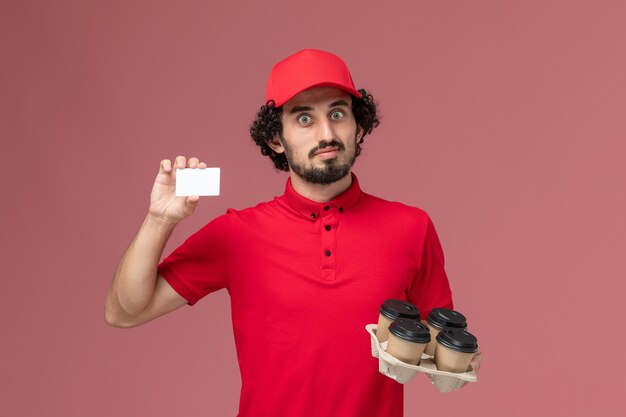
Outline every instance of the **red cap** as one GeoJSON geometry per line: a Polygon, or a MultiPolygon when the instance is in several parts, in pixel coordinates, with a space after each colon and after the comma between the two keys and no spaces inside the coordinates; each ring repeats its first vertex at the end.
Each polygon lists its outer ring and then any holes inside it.
{"type": "Polygon", "coordinates": [[[338,88],[356,97],[362,97],[355,87],[347,66],[341,58],[331,53],[314,49],[305,49],[286,58],[275,65],[272,69],[268,82],[266,96],[266,103],[270,100],[274,101],[276,107],[280,107],[299,93],[310,88],[320,86],[329,86],[338,88]]]}

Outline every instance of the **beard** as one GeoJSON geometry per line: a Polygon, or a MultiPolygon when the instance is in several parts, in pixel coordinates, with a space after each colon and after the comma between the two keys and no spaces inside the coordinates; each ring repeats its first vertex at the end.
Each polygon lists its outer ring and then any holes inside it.
{"type": "MultiPolygon", "coordinates": [[[[284,140],[281,140],[282,144],[285,149],[285,154],[290,169],[301,178],[307,182],[314,184],[327,185],[338,181],[348,175],[359,153],[358,143],[354,153],[346,154],[346,161],[340,162],[338,156],[335,158],[324,160],[324,167],[307,166],[294,160],[292,149],[288,146],[284,140]]],[[[315,157],[315,153],[327,147],[336,147],[340,154],[345,151],[345,145],[334,139],[330,141],[321,141],[318,146],[311,150],[308,155],[309,161],[315,157]]]]}

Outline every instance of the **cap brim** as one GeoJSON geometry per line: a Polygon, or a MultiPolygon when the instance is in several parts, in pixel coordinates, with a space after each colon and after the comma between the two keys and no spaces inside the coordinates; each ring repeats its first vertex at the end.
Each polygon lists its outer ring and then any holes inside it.
{"type": "Polygon", "coordinates": [[[274,100],[276,107],[281,107],[296,96],[301,93],[310,89],[320,87],[333,87],[341,90],[357,98],[361,98],[361,93],[357,90],[348,86],[343,85],[335,83],[327,82],[321,82],[323,83],[314,84],[306,87],[278,100],[274,100]]]}

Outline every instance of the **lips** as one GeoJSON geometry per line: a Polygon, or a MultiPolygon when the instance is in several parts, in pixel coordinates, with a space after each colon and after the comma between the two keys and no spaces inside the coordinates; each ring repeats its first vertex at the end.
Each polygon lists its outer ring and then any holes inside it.
{"type": "Polygon", "coordinates": [[[340,149],[337,147],[326,147],[324,148],[319,150],[315,152],[315,155],[335,153],[340,149]]]}
{"type": "Polygon", "coordinates": [[[327,159],[332,158],[338,155],[339,151],[343,151],[345,148],[344,144],[335,139],[330,141],[321,141],[318,146],[310,151],[308,156],[312,159],[316,156],[327,159]]]}

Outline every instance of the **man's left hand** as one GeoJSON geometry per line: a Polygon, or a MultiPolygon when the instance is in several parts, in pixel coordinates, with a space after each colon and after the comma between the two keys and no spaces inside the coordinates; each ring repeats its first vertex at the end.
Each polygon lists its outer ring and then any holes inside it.
{"type": "Polygon", "coordinates": [[[475,353],[470,362],[470,365],[475,372],[477,373],[480,367],[482,359],[482,352],[478,351],[480,352],[475,353]]]}

